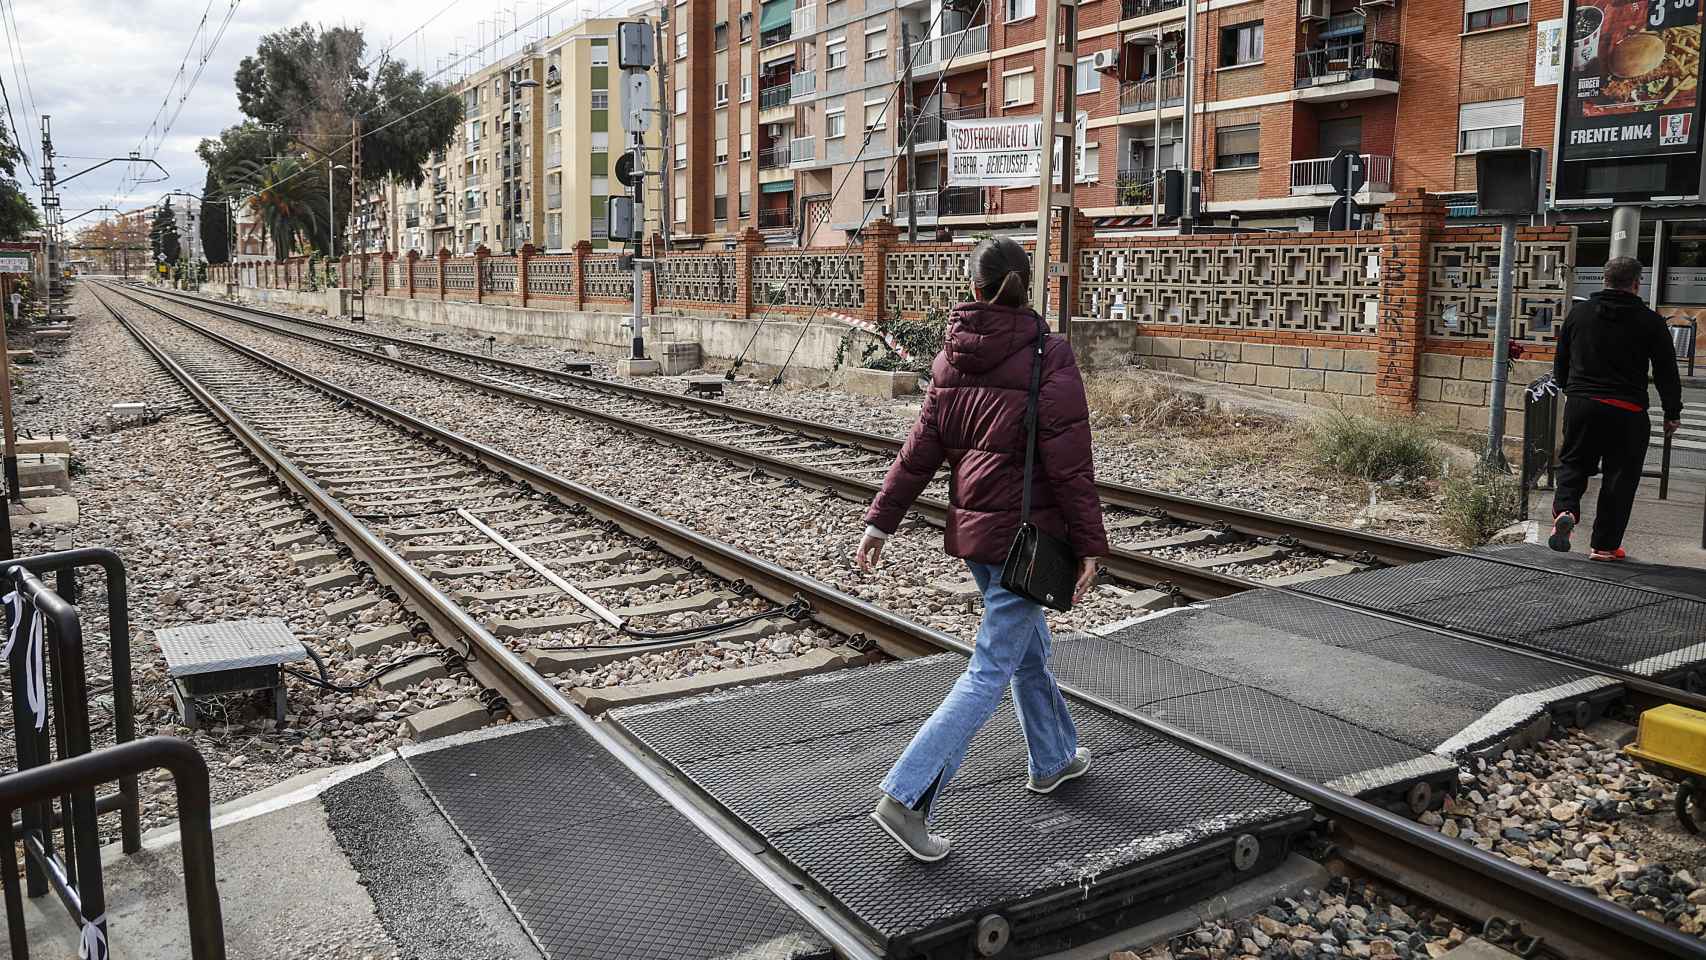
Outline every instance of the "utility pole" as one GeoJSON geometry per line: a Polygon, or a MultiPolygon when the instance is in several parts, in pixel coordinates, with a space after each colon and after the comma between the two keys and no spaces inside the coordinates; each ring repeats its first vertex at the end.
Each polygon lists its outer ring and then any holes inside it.
{"type": "Polygon", "coordinates": [[[1049,281],[1057,272],[1061,278],[1059,331],[1071,341],[1070,319],[1072,307],[1067,298],[1067,269],[1073,254],[1071,220],[1075,213],[1073,189],[1076,172],[1076,120],[1075,97],[1077,0],[1047,0],[1041,122],[1037,233],[1032,296],[1037,313],[1047,317],[1049,281]],[[1055,207],[1062,209],[1062,231],[1059,270],[1051,254],[1050,221],[1055,207]],[[1055,168],[1053,147],[1059,141],[1061,148],[1061,189],[1056,192],[1053,183],[1055,168]],[[1063,69],[1069,74],[1060,96],[1064,110],[1064,121],[1057,119],[1056,99],[1063,69]]]}
{"type": "Polygon", "coordinates": [[[1185,36],[1182,126],[1182,164],[1185,195],[1180,220],[1180,232],[1187,235],[1194,232],[1195,209],[1194,205],[1197,195],[1193,142],[1194,132],[1193,118],[1197,32],[1197,0],[1186,0],[1185,36]]]}
{"type": "Polygon", "coordinates": [[[908,234],[908,242],[917,243],[917,216],[916,153],[915,148],[916,134],[915,119],[916,109],[912,99],[913,65],[913,55],[909,23],[903,20],[901,24],[903,68],[902,86],[898,96],[905,109],[901,128],[905,133],[908,234]]]}
{"type": "MultiPolygon", "coordinates": [[[[672,196],[674,175],[669,166],[673,121],[669,100],[669,58],[659,56],[657,60],[658,88],[657,107],[660,126],[661,145],[659,181],[660,187],[660,231],[665,253],[672,249],[671,233],[673,214],[672,196]]],[[[655,50],[663,51],[671,4],[665,2],[661,7],[659,20],[655,30],[655,50]]]]}

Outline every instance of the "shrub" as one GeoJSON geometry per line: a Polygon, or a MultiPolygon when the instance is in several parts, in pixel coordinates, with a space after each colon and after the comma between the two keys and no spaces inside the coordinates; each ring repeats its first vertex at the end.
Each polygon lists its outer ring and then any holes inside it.
{"type": "Polygon", "coordinates": [[[1477,466],[1473,471],[1452,476],[1444,483],[1442,520],[1447,532],[1465,547],[1475,547],[1486,543],[1496,534],[1518,518],[1519,500],[1516,478],[1490,471],[1484,466],[1477,466]]]}
{"type": "MultiPolygon", "coordinates": [[[[910,354],[910,359],[904,359],[879,339],[873,339],[864,346],[857,365],[864,368],[892,371],[910,371],[927,376],[935,355],[942,349],[948,320],[948,310],[940,305],[931,305],[922,319],[889,318],[878,321],[878,329],[891,338],[910,354]]],[[[837,369],[848,361],[847,350],[852,338],[851,333],[839,344],[834,364],[837,369]]]]}
{"type": "Polygon", "coordinates": [[[1388,483],[1415,483],[1437,475],[1442,461],[1435,448],[1431,431],[1415,421],[1364,417],[1335,412],[1312,429],[1314,453],[1323,464],[1336,471],[1370,481],[1388,483]]]}

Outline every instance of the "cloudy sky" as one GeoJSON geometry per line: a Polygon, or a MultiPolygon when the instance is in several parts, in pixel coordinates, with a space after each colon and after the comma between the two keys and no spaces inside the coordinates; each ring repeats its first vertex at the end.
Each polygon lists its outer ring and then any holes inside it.
{"type": "MultiPolygon", "coordinates": [[[[198,142],[241,120],[232,77],[240,59],[254,50],[261,35],[303,22],[364,28],[370,55],[395,44],[393,54],[430,73],[441,69],[465,71],[515,51],[520,41],[512,32],[518,23],[525,38],[555,32],[592,14],[620,14],[635,6],[630,0],[191,0],[0,0],[0,30],[8,41],[0,51],[0,77],[32,166],[39,161],[41,115],[50,115],[61,180],[104,158],[152,151],[171,176],[119,162],[65,184],[60,193],[66,218],[102,205],[128,210],[157,203],[168,189],[200,190],[205,173],[193,151],[198,142]],[[205,55],[203,72],[178,109],[180,98],[205,55]],[[232,16],[216,46],[209,46],[228,12],[232,16]],[[172,122],[164,137],[150,134],[150,126],[172,122]],[[455,68],[451,63],[483,47],[484,51],[455,68]],[[205,14],[207,27],[196,34],[205,14]]],[[[35,190],[28,175],[19,172],[26,191],[35,190]]],[[[72,225],[73,229],[104,214],[95,213],[72,225]]]]}

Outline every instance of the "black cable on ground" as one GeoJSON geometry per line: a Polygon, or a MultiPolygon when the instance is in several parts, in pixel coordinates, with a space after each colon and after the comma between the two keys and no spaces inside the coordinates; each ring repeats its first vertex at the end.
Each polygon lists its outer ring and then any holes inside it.
{"type": "Polygon", "coordinates": [[[365,678],[353,684],[337,684],[331,680],[323,658],[312,649],[304,644],[304,650],[316,665],[318,676],[288,667],[283,668],[283,672],[299,679],[315,687],[333,692],[344,693],[358,692],[375,682],[384,674],[401,666],[428,658],[436,658],[438,654],[430,652],[407,655],[397,658],[381,667],[365,678]]]}

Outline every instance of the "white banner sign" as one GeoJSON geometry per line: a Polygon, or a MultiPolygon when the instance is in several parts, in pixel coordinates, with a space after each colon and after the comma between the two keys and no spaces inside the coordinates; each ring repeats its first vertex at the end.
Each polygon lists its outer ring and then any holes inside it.
{"type": "Polygon", "coordinates": [[[0,273],[31,273],[33,268],[31,254],[24,252],[8,252],[0,253],[0,273]]]}
{"type": "Polygon", "coordinates": [[[1536,56],[1534,85],[1539,86],[1554,85],[1559,83],[1562,78],[1564,33],[1564,18],[1541,21],[1536,27],[1536,56]]]}
{"type": "MultiPolygon", "coordinates": [[[[1042,137],[1041,117],[1033,116],[948,121],[948,186],[1005,187],[1037,186],[1041,178],[1040,145],[1042,137]]],[[[1089,180],[1093,172],[1085,169],[1085,151],[1088,115],[1082,112],[1077,115],[1075,135],[1077,182],[1089,180]]],[[[1054,183],[1061,183],[1062,167],[1058,139],[1054,145],[1054,183]]]]}

